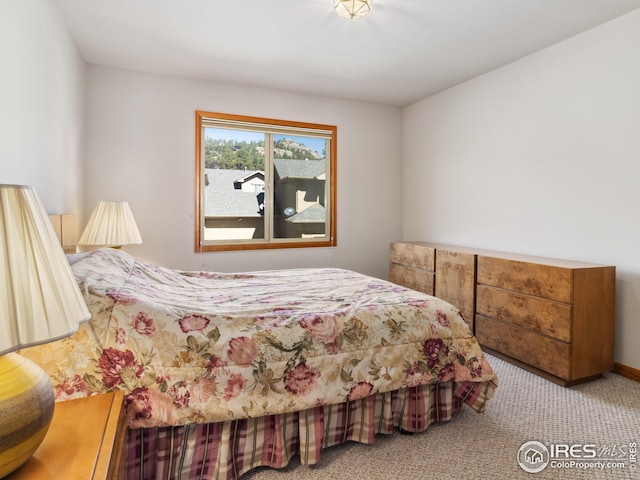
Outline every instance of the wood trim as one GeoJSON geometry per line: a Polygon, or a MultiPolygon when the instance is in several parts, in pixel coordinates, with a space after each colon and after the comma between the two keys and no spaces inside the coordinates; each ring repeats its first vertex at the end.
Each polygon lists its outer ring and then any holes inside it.
{"type": "Polygon", "coordinates": [[[202,156],[202,112],[196,110],[195,115],[196,128],[195,129],[195,173],[196,177],[195,194],[195,214],[194,219],[195,223],[194,228],[194,250],[196,253],[202,251],[201,232],[202,227],[201,222],[203,208],[202,207],[202,187],[204,162],[202,156]]]}
{"type": "Polygon", "coordinates": [[[632,380],[640,382],[640,370],[615,362],[612,372],[624,377],[628,378],[632,380]]]}
{"type": "Polygon", "coordinates": [[[123,451],[126,427],[126,418],[124,406],[124,391],[120,390],[114,394],[111,400],[111,404],[105,426],[103,439],[113,439],[113,442],[103,442],[100,449],[96,463],[94,476],[96,478],[117,479],[120,470],[121,456],[123,451]]]}

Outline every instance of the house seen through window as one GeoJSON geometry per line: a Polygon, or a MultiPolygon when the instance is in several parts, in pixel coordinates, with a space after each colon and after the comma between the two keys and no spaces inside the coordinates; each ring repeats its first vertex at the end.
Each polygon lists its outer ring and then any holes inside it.
{"type": "Polygon", "coordinates": [[[198,111],[196,115],[196,251],[332,246],[336,245],[335,217],[336,205],[336,127],[332,126],[198,111]]]}

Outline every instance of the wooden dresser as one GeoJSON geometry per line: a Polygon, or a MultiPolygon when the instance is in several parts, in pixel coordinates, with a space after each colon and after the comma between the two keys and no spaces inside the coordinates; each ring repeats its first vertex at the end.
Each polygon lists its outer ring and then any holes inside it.
{"type": "Polygon", "coordinates": [[[435,248],[423,242],[393,242],[390,247],[389,280],[393,282],[430,295],[434,295],[435,276],[435,248]]]}
{"type": "Polygon", "coordinates": [[[475,304],[475,252],[471,249],[449,245],[421,242],[393,242],[390,247],[389,280],[393,282],[440,298],[458,307],[462,313],[465,320],[473,332],[474,328],[475,304]]]}
{"type": "MultiPolygon", "coordinates": [[[[423,242],[418,242],[424,251],[433,250],[434,262],[434,294],[461,308],[473,309],[473,330],[479,342],[487,351],[562,385],[566,386],[589,380],[613,369],[614,365],[615,281],[615,267],[588,263],[522,255],[423,242]],[[464,258],[464,267],[455,267],[457,257],[464,258]],[[440,290],[444,295],[438,295],[438,284],[443,284],[440,290]],[[439,256],[442,266],[440,272],[437,267],[439,256]],[[469,267],[469,257],[474,267],[469,267]],[[469,271],[474,271],[469,281],[469,271]],[[474,288],[468,289],[470,281],[474,288]]],[[[398,272],[394,259],[399,258],[391,254],[390,280],[411,287],[398,272]]],[[[391,246],[391,252],[402,250],[405,244],[413,245],[417,242],[397,242],[391,246]]]]}
{"type": "Polygon", "coordinates": [[[476,336],[482,345],[538,370],[540,374],[565,386],[594,378],[614,368],[615,276],[615,267],[542,258],[498,254],[494,256],[478,255],[477,261],[476,336]]]}

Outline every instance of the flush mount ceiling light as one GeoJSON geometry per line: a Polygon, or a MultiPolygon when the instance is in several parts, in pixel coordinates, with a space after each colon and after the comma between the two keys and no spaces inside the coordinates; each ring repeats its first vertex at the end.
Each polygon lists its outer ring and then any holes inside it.
{"type": "Polygon", "coordinates": [[[335,0],[334,7],[339,16],[351,19],[363,16],[370,11],[370,0],[335,0]]]}

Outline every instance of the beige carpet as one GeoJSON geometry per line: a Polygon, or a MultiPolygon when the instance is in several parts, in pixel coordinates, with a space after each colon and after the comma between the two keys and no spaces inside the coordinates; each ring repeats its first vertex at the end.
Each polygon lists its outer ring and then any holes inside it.
{"type": "Polygon", "coordinates": [[[640,471],[633,472],[629,452],[629,443],[640,443],[640,383],[609,373],[604,378],[570,388],[561,387],[490,355],[489,360],[499,376],[499,388],[481,416],[466,407],[448,423],[432,425],[423,433],[411,436],[400,435],[378,436],[375,445],[345,444],[324,450],[320,463],[314,466],[302,466],[296,457],[282,470],[261,468],[248,473],[241,480],[260,480],[417,479],[532,479],[640,479],[640,471]],[[551,448],[550,444],[591,445],[597,456],[593,461],[612,458],[624,464],[624,468],[587,469],[571,468],[552,468],[550,464],[539,473],[527,473],[518,465],[518,451],[524,443],[535,440],[551,448]]]}

